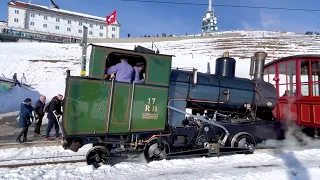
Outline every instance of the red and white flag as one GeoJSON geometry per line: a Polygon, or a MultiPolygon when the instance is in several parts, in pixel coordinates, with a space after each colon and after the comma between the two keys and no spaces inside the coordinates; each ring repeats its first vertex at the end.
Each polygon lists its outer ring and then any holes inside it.
{"type": "Polygon", "coordinates": [[[117,21],[116,20],[117,11],[114,11],[113,13],[106,17],[106,22],[108,25],[117,21]]]}

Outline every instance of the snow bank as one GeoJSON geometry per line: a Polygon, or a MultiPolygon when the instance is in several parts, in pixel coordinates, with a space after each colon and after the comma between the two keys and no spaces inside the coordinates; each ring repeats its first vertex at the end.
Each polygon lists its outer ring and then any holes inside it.
{"type": "Polygon", "coordinates": [[[29,89],[27,89],[23,87],[16,86],[14,87],[8,91],[2,92],[0,94],[0,114],[9,112],[18,111],[20,110],[20,105],[26,98],[30,98],[31,99],[33,103],[39,99],[40,95],[41,94],[37,91],[29,89]]]}

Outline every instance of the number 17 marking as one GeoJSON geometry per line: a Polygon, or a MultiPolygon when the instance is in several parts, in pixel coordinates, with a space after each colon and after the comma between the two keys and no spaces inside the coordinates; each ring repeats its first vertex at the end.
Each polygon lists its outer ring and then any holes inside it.
{"type": "Polygon", "coordinates": [[[152,105],[153,104],[155,104],[156,98],[148,98],[148,104],[150,104],[152,100],[152,105]]]}

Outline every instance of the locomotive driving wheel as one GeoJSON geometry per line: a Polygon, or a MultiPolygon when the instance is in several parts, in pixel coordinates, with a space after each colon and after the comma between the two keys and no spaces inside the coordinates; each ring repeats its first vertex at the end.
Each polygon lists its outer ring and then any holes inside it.
{"type": "Polygon", "coordinates": [[[157,138],[149,142],[146,146],[144,150],[144,155],[147,161],[148,162],[161,160],[166,158],[167,153],[169,153],[169,145],[166,140],[165,140],[161,138],[157,138]]]}
{"type": "Polygon", "coordinates": [[[248,154],[252,154],[253,153],[256,146],[256,143],[254,138],[248,133],[244,132],[239,132],[241,133],[238,133],[232,138],[231,143],[231,147],[248,148],[249,150],[248,154]]]}
{"type": "Polygon", "coordinates": [[[95,146],[91,148],[86,155],[86,160],[88,165],[93,165],[93,167],[98,168],[103,164],[109,164],[110,160],[110,152],[106,147],[100,146],[95,146]]]}

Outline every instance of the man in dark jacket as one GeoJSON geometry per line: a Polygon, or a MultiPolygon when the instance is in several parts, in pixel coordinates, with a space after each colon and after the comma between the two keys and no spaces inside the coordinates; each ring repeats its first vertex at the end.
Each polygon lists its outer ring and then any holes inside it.
{"type": "Polygon", "coordinates": [[[56,133],[55,135],[58,139],[62,139],[62,137],[59,132],[59,123],[58,125],[59,117],[57,120],[56,116],[60,117],[62,114],[61,108],[62,106],[62,102],[63,96],[60,94],[56,96],[52,98],[52,99],[48,106],[48,111],[47,115],[48,121],[48,125],[46,133],[45,140],[51,140],[51,138],[49,136],[51,130],[54,124],[56,133]],[[55,115],[54,113],[55,111],[55,115]]]}
{"type": "Polygon", "coordinates": [[[29,120],[35,118],[32,115],[33,107],[31,105],[31,99],[27,97],[21,105],[20,109],[19,122],[19,126],[21,126],[23,128],[19,135],[18,136],[16,140],[16,141],[20,143],[28,141],[27,140],[28,127],[31,125],[31,120],[29,120]],[[20,140],[20,139],[23,134],[23,141],[20,140]]]}
{"type": "Polygon", "coordinates": [[[38,120],[37,125],[36,123],[35,129],[34,131],[36,136],[42,135],[40,133],[40,126],[41,128],[43,118],[45,114],[44,110],[46,98],[47,97],[42,95],[38,101],[37,100],[35,104],[34,105],[34,111],[35,119],[38,120]]]}
{"type": "Polygon", "coordinates": [[[17,78],[17,73],[14,73],[13,77],[14,85],[14,86],[19,85],[21,88],[21,85],[17,78]]]}

